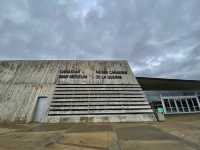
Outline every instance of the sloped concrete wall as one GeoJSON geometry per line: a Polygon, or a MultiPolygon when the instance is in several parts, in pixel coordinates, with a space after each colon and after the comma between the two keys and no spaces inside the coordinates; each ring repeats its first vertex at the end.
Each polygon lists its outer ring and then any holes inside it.
{"type": "Polygon", "coordinates": [[[1,61],[0,64],[0,122],[18,121],[23,122],[27,122],[31,121],[35,106],[38,96],[46,96],[51,97],[54,87],[58,64],[57,62],[43,61],[1,61]]]}
{"type": "Polygon", "coordinates": [[[54,93],[52,100],[50,104],[48,115],[46,122],[53,122],[51,123],[60,122],[118,122],[149,121],[153,121],[154,117],[153,112],[146,98],[142,89],[138,83],[127,62],[128,61],[70,61],[61,65],[60,66],[58,74],[56,81],[56,85],[54,93]]]}
{"type": "MultiPolygon", "coordinates": [[[[131,91],[136,88],[142,92],[142,90],[134,76],[127,62],[125,61],[82,61],[60,60],[48,61],[43,60],[39,61],[0,61],[0,122],[28,122],[32,121],[38,96],[48,96],[49,106],[54,101],[55,91],[57,89],[64,85],[64,88],[68,88],[68,91],[63,93],[68,99],[63,99],[64,102],[76,101],[76,98],[69,98],[70,94],[69,90],[74,91],[72,93],[75,97],[79,95],[84,97],[84,99],[88,99],[88,105],[93,104],[92,100],[96,101],[90,98],[92,92],[96,87],[91,88],[91,86],[106,86],[100,89],[108,90],[108,95],[104,95],[108,97],[117,89],[109,86],[122,86],[121,88],[116,88],[119,90],[128,89],[124,86],[131,86],[131,91]],[[112,71],[128,71],[119,79],[108,79],[116,75],[118,77],[117,73],[112,74],[112,71]],[[69,72],[77,71],[76,75],[84,76],[80,78],[73,77],[74,73],[69,73],[69,72]],[[102,73],[103,70],[111,71],[111,73],[102,73]],[[82,87],[89,91],[80,92],[82,87]],[[72,85],[71,90],[67,87],[72,85]],[[69,79],[64,77],[70,75],[69,79]],[[75,90],[73,90],[73,86],[75,86],[75,90]],[[90,86],[87,88],[84,86],[90,86]],[[80,95],[80,93],[84,94],[80,95]]],[[[43,120],[46,122],[81,122],[86,117],[93,122],[106,120],[115,121],[136,121],[140,121],[144,120],[148,121],[152,120],[152,111],[143,93],[140,99],[145,108],[149,109],[147,110],[137,112],[147,112],[150,114],[135,114],[120,116],[106,114],[108,115],[99,116],[99,118],[94,115],[90,117],[90,114],[86,115],[68,116],[47,116],[50,114],[49,110],[43,120]]],[[[107,104],[109,104],[109,98],[101,99],[103,98],[97,98],[103,96],[100,91],[96,96],[97,96],[96,100],[103,100],[107,104]]],[[[131,98],[126,99],[126,100],[130,100],[136,105],[137,103],[137,99],[131,98]]],[[[122,108],[123,109],[118,112],[131,112],[122,108]]],[[[118,97],[114,92],[115,100],[119,101],[118,97]]],[[[90,106],[91,109],[100,107],[90,106]]],[[[107,111],[112,114],[112,109],[107,111]]],[[[133,109],[133,112],[138,111],[133,109]]],[[[60,92],[56,94],[63,94],[60,92]]],[[[132,95],[130,93],[127,97],[132,95]]],[[[85,108],[81,106],[80,109],[85,108]]],[[[121,103],[126,104],[122,101],[121,103]]]]}

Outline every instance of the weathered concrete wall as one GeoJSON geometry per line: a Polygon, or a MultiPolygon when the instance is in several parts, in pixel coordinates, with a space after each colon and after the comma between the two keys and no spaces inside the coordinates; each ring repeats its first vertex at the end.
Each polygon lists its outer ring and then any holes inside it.
{"type": "Polygon", "coordinates": [[[1,122],[6,121],[14,121],[27,122],[31,121],[36,102],[38,96],[46,96],[51,97],[54,89],[55,79],[57,71],[58,66],[58,62],[42,61],[1,61],[0,64],[0,118],[1,122]]]}
{"type": "Polygon", "coordinates": [[[47,122],[105,122],[150,121],[154,120],[152,110],[140,86],[136,80],[127,62],[125,61],[70,61],[70,62],[60,65],[59,72],[56,81],[56,85],[54,93],[52,100],[50,104],[48,115],[47,122]]]}
{"type": "Polygon", "coordinates": [[[144,121],[142,120],[148,121],[153,120],[152,111],[140,86],[136,80],[127,62],[125,61],[79,61],[63,60],[47,61],[0,61],[0,121],[13,121],[28,122],[32,121],[38,96],[47,96],[50,106],[48,111],[43,120],[45,122],[71,122],[90,121],[94,122],[103,121],[144,121]],[[57,105],[52,108],[52,104],[58,100],[63,102],[56,103],[57,105]],[[81,104],[87,105],[89,107],[81,106],[81,104]],[[75,102],[80,99],[79,103],[75,102]],[[115,103],[117,105],[110,106],[115,103]],[[79,108],[81,110],[74,111],[79,108]],[[124,105],[128,105],[125,108],[124,105]],[[119,113],[123,113],[120,116],[119,113]],[[96,113],[99,116],[95,116],[96,113]]]}

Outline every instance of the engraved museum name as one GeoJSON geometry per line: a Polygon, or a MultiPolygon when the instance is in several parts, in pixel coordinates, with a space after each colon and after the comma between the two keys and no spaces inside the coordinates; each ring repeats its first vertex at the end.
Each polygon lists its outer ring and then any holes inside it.
{"type": "MultiPolygon", "coordinates": [[[[96,70],[96,79],[122,79],[122,75],[128,74],[127,73],[127,71],[117,70],[96,70]]],[[[71,79],[87,79],[88,77],[87,75],[83,74],[82,75],[80,70],[76,70],[70,69],[68,70],[60,70],[59,78],[68,79],[68,78],[71,79]]]]}

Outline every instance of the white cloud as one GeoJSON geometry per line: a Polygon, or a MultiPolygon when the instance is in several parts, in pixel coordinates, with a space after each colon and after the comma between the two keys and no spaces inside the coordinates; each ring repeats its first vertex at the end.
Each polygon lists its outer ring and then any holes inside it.
{"type": "Polygon", "coordinates": [[[118,0],[60,0],[56,1],[42,0],[24,0],[18,1],[6,0],[2,0],[0,7],[0,59],[8,58],[25,59],[116,59],[127,59],[138,76],[169,77],[195,79],[200,79],[200,73],[193,70],[200,70],[199,56],[200,40],[200,28],[199,30],[200,21],[199,10],[200,4],[200,0],[181,0],[171,0],[163,1],[157,0],[153,1],[141,0],[128,0],[124,1],[118,0]]]}

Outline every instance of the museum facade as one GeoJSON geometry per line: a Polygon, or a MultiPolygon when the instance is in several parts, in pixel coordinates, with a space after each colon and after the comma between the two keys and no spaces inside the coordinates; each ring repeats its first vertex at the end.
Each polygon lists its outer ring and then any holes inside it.
{"type": "Polygon", "coordinates": [[[54,60],[26,61],[19,60],[17,61],[0,61],[0,121],[23,122],[33,122],[31,121],[55,123],[62,122],[124,122],[147,121],[154,121],[155,117],[152,109],[141,87],[137,81],[127,62],[128,61],[88,61],[84,60],[80,61],[76,60],[54,60]]]}
{"type": "Polygon", "coordinates": [[[175,114],[196,113],[200,113],[200,81],[185,80],[163,79],[139,77],[135,77],[127,61],[105,61],[96,60],[92,61],[82,60],[43,60],[33,61],[18,60],[14,61],[0,61],[0,122],[44,122],[48,123],[71,122],[126,122],[149,121],[156,121],[155,113],[158,108],[163,108],[166,115],[175,114]]]}

